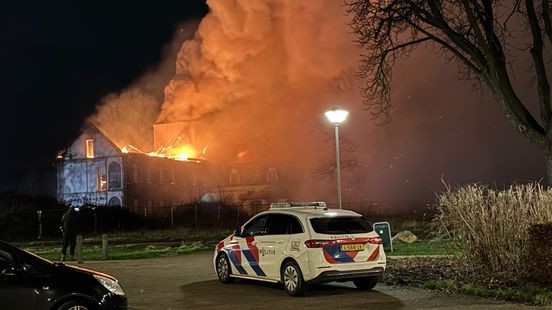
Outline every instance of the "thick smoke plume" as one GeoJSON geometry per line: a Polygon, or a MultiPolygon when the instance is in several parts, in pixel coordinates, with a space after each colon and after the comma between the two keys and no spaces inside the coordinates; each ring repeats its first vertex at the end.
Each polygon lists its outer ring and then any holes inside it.
{"type": "MultiPolygon", "coordinates": [[[[159,122],[167,122],[197,119],[207,114],[223,110],[226,106],[247,101],[253,101],[259,106],[271,105],[271,100],[284,94],[294,96],[307,94],[320,93],[328,79],[340,73],[343,69],[355,64],[356,51],[352,38],[348,33],[343,9],[339,1],[314,1],[306,3],[298,1],[250,1],[227,0],[223,1],[207,1],[211,11],[202,21],[197,32],[195,39],[184,43],[178,55],[176,76],[169,84],[165,92],[165,101],[159,122]]],[[[294,104],[305,105],[302,101],[294,104]]]]}
{"type": "Polygon", "coordinates": [[[333,105],[328,92],[328,82],[356,65],[357,50],[347,27],[347,19],[340,1],[252,1],[226,0],[222,1],[207,1],[211,11],[201,22],[194,39],[184,43],[177,57],[176,74],[165,89],[165,99],[158,123],[168,123],[182,121],[194,121],[194,138],[187,139],[196,143],[195,148],[202,149],[207,146],[207,158],[229,161],[237,160],[237,154],[248,154],[244,160],[259,161],[297,161],[297,167],[315,167],[320,156],[313,156],[317,141],[312,142],[312,124],[321,122],[322,113],[333,105]]]}
{"type": "Polygon", "coordinates": [[[343,151],[343,184],[345,201],[433,199],[434,193],[440,191],[442,178],[451,183],[475,182],[498,183],[515,179],[528,179],[538,175],[542,165],[534,148],[515,135],[489,94],[476,91],[469,84],[458,81],[457,68],[430,51],[420,48],[407,60],[397,65],[393,83],[392,100],[395,107],[392,124],[380,128],[370,120],[369,113],[363,111],[354,72],[357,68],[359,52],[347,23],[348,19],[342,1],[328,0],[305,1],[271,0],[207,0],[210,11],[200,23],[194,37],[180,45],[176,58],[168,62],[172,66],[171,80],[165,78],[164,98],[143,91],[142,86],[108,98],[93,121],[118,143],[152,149],[152,134],[148,125],[185,122],[182,140],[192,144],[198,150],[206,150],[205,158],[214,162],[228,162],[239,161],[272,163],[305,177],[300,188],[294,184],[292,189],[298,196],[335,201],[335,179],[332,165],[335,158],[332,127],[323,117],[324,110],[339,105],[351,111],[350,119],[342,125],[343,151]],[[348,192],[358,193],[355,197],[348,197],[348,192]]]}
{"type": "Polygon", "coordinates": [[[191,22],[177,27],[171,43],[166,45],[162,50],[161,61],[157,66],[150,69],[123,91],[111,93],[104,97],[98,107],[98,112],[87,120],[99,128],[119,147],[130,145],[149,153],[153,148],[153,130],[152,125],[158,117],[163,99],[163,89],[174,74],[174,66],[177,52],[184,41],[193,37],[193,32],[199,22],[191,22]]]}

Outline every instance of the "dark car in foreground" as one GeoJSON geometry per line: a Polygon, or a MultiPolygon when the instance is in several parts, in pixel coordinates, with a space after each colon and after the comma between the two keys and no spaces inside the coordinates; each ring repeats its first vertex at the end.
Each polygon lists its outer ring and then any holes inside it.
{"type": "Polygon", "coordinates": [[[21,249],[0,241],[0,309],[11,310],[88,310],[127,309],[127,299],[122,288],[116,279],[111,276],[98,272],[49,261],[21,249]]]}

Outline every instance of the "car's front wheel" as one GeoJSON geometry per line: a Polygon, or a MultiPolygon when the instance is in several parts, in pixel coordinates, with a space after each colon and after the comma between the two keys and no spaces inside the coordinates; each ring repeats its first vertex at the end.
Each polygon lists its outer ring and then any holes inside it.
{"type": "Polygon", "coordinates": [[[380,277],[365,277],[367,278],[362,278],[354,279],[353,282],[358,289],[363,290],[370,290],[374,288],[378,282],[379,278],[380,277]]]}
{"type": "Polygon", "coordinates": [[[56,309],[59,310],[92,310],[97,309],[94,307],[88,302],[84,300],[72,300],[67,302],[66,302],[61,305],[56,309]]]}
{"type": "Polygon", "coordinates": [[[283,284],[285,291],[290,295],[295,296],[299,296],[303,295],[307,287],[307,286],[303,279],[302,273],[298,265],[293,261],[289,261],[284,264],[281,273],[281,280],[283,284]]]}
{"type": "Polygon", "coordinates": [[[231,277],[231,269],[229,261],[227,255],[224,253],[222,253],[218,255],[216,262],[216,270],[219,280],[223,283],[229,283],[233,282],[234,278],[231,277]]]}

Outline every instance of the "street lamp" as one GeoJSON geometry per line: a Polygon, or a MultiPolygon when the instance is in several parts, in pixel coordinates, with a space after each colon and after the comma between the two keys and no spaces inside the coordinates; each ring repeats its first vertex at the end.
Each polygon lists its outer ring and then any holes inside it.
{"type": "Polygon", "coordinates": [[[336,154],[336,165],[337,183],[338,201],[339,209],[342,209],[341,180],[340,169],[340,162],[339,139],[339,124],[345,121],[349,113],[345,110],[336,107],[324,113],[328,120],[333,123],[335,130],[336,154]]]}

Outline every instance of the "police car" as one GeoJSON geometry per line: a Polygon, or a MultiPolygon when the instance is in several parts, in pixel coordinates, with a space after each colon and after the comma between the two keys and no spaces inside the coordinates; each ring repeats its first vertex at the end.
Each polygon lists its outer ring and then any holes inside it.
{"type": "Polygon", "coordinates": [[[214,255],[214,266],[219,279],[222,283],[230,283],[236,278],[251,279],[282,284],[286,292],[293,296],[302,295],[309,284],[337,281],[352,281],[361,290],[371,290],[376,284],[386,269],[386,258],[382,244],[382,240],[361,215],[353,211],[336,209],[328,209],[324,202],[292,202],[290,203],[273,203],[268,211],[260,213],[252,218],[230,236],[218,243],[214,255]]]}

